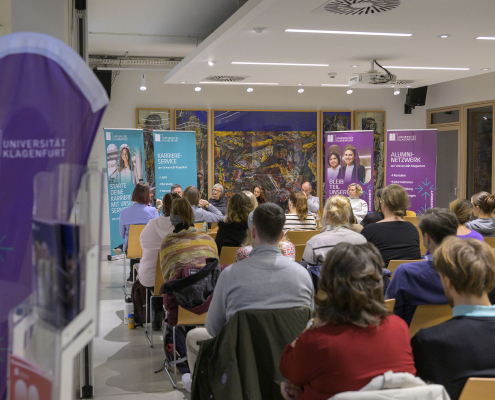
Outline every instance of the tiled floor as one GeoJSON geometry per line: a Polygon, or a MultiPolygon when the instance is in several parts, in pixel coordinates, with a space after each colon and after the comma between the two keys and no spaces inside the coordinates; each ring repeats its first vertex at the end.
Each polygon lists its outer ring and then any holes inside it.
{"type": "MultiPolygon", "coordinates": [[[[190,399],[190,395],[183,389],[178,375],[178,389],[175,391],[164,370],[157,374],[153,372],[161,368],[164,360],[163,344],[160,331],[154,331],[154,348],[150,348],[144,334],[144,329],[139,327],[131,331],[123,324],[124,308],[124,296],[122,286],[122,269],[123,261],[117,261],[111,262],[103,261],[100,288],[100,296],[99,335],[94,341],[94,373],[95,381],[94,390],[95,398],[105,400],[117,399],[128,400],[175,400],[190,399]]],[[[127,286],[127,293],[130,293],[130,286],[127,286]]]]}

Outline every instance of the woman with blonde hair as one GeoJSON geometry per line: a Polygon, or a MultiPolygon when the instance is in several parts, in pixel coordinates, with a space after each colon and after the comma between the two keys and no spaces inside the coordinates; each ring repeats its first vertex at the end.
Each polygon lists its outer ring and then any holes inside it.
{"type": "Polygon", "coordinates": [[[335,195],[328,199],[324,207],[323,217],[325,225],[321,233],[312,237],[307,243],[303,256],[303,260],[307,261],[311,265],[322,265],[328,252],[334,248],[339,243],[345,242],[352,244],[362,244],[366,243],[366,239],[362,235],[351,230],[349,221],[351,210],[348,199],[340,195],[335,195]]]}
{"type": "Polygon", "coordinates": [[[241,245],[246,238],[248,231],[248,226],[247,222],[249,214],[253,209],[249,198],[245,195],[241,193],[237,193],[232,196],[227,205],[226,217],[225,221],[220,221],[218,224],[218,230],[215,239],[219,256],[223,246],[238,247],[241,245]]]}
{"type": "Polygon", "coordinates": [[[257,208],[258,204],[258,202],[254,194],[250,191],[243,191],[242,193],[246,195],[249,199],[251,203],[252,209],[253,211],[257,208]]]}
{"type": "Polygon", "coordinates": [[[293,230],[315,230],[317,227],[315,218],[309,214],[309,211],[306,197],[303,193],[298,191],[291,192],[289,199],[289,214],[286,214],[286,221],[283,229],[284,231],[293,230]]]}
{"type": "Polygon", "coordinates": [[[366,201],[360,198],[363,194],[362,188],[359,184],[351,183],[348,187],[349,202],[350,201],[354,216],[355,216],[358,224],[362,221],[367,214],[368,210],[368,206],[366,201]]]}
{"type": "Polygon", "coordinates": [[[464,199],[456,199],[449,204],[449,209],[456,214],[456,216],[459,222],[459,225],[457,229],[457,237],[464,239],[472,238],[484,241],[484,239],[481,234],[474,230],[469,229],[466,225],[470,220],[473,214],[473,206],[468,200],[464,199]]]}
{"type": "Polygon", "coordinates": [[[380,252],[387,267],[390,260],[404,260],[421,259],[421,254],[419,244],[419,234],[417,228],[411,223],[402,219],[410,205],[408,196],[406,191],[402,186],[395,184],[391,184],[384,188],[380,202],[384,219],[373,224],[368,225],[364,227],[361,233],[367,241],[374,244],[380,252]]]}
{"type": "Polygon", "coordinates": [[[473,213],[478,219],[466,223],[466,227],[480,233],[484,237],[495,237],[495,221],[493,218],[493,213],[495,209],[495,196],[487,192],[480,192],[472,196],[471,201],[473,208],[473,213]]]}
{"type": "Polygon", "coordinates": [[[321,270],[318,294],[315,299],[316,313],[312,326],[306,330],[292,343],[287,345],[280,360],[280,371],[289,382],[282,383],[281,390],[285,399],[311,400],[327,400],[339,392],[357,391],[370,382],[373,378],[389,371],[416,374],[407,324],[399,317],[390,314],[384,302],[382,274],[383,262],[378,250],[372,244],[353,245],[346,243],[339,243],[327,255],[321,270]]]}
{"type": "Polygon", "coordinates": [[[196,267],[200,269],[205,265],[207,258],[218,258],[217,246],[211,236],[207,234],[203,231],[194,227],[195,215],[188,199],[184,197],[173,201],[170,216],[170,221],[174,228],[173,233],[168,234],[162,242],[160,250],[160,261],[162,274],[165,281],[167,281],[174,277],[182,267],[196,267]]]}

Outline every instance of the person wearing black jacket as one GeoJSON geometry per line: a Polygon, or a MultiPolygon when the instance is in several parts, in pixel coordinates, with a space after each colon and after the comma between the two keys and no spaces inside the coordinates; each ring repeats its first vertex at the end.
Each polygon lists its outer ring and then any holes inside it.
{"type": "Polygon", "coordinates": [[[224,196],[223,195],[223,186],[219,184],[215,184],[212,189],[212,198],[208,199],[209,203],[216,207],[224,216],[226,214],[227,206],[227,202],[224,196]]]}
{"type": "Polygon", "coordinates": [[[233,195],[228,204],[226,219],[218,223],[218,229],[215,241],[217,245],[218,253],[220,255],[223,246],[238,247],[243,243],[247,236],[248,232],[248,226],[247,222],[249,214],[253,209],[250,201],[248,197],[241,193],[233,195]]]}

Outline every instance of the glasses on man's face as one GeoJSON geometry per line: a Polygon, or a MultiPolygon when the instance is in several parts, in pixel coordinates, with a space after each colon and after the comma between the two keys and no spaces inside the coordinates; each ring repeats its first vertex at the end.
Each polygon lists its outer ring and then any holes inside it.
{"type": "Polygon", "coordinates": [[[212,189],[213,192],[221,192],[221,190],[217,189],[212,189]]]}

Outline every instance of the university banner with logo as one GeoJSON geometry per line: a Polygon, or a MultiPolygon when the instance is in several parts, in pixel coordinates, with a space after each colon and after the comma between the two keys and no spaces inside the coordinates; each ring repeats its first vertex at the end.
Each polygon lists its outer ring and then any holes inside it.
{"type": "Polygon", "coordinates": [[[107,160],[108,193],[109,207],[110,229],[112,255],[115,254],[113,249],[124,243],[124,239],[120,236],[119,229],[119,219],[121,210],[129,207],[133,204],[131,200],[132,194],[136,185],[145,181],[144,167],[145,168],[144,152],[143,129],[104,129],[107,160]]]}
{"type": "Polygon", "coordinates": [[[373,211],[373,130],[365,131],[337,131],[325,132],[325,198],[327,199],[334,195],[339,195],[348,196],[348,186],[352,183],[359,184],[362,188],[364,194],[360,197],[367,202],[369,212],[373,211]]]}
{"type": "MultiPolygon", "coordinates": [[[[33,261],[32,228],[34,189],[34,177],[40,172],[55,172],[60,164],[71,163],[85,168],[97,129],[108,101],[104,88],[82,58],[64,43],[48,35],[33,33],[15,33],[0,37],[0,74],[3,78],[0,91],[0,263],[0,399],[5,399],[7,395],[6,387],[8,350],[10,344],[8,321],[9,312],[33,292],[33,261]]],[[[75,199],[83,168],[81,172],[71,178],[66,199],[75,199]]],[[[71,210],[74,204],[67,204],[67,210],[71,210]]]]}
{"type": "Polygon", "coordinates": [[[169,193],[173,184],[180,184],[183,190],[188,186],[196,186],[198,181],[198,175],[196,160],[196,133],[191,131],[154,131],[154,147],[155,167],[156,199],[162,199],[165,194],[169,193]]]}
{"type": "Polygon", "coordinates": [[[436,174],[437,134],[437,129],[425,129],[421,130],[387,130],[386,158],[386,184],[398,184],[404,187],[408,194],[411,205],[410,210],[419,214],[435,206],[436,174]]]}

